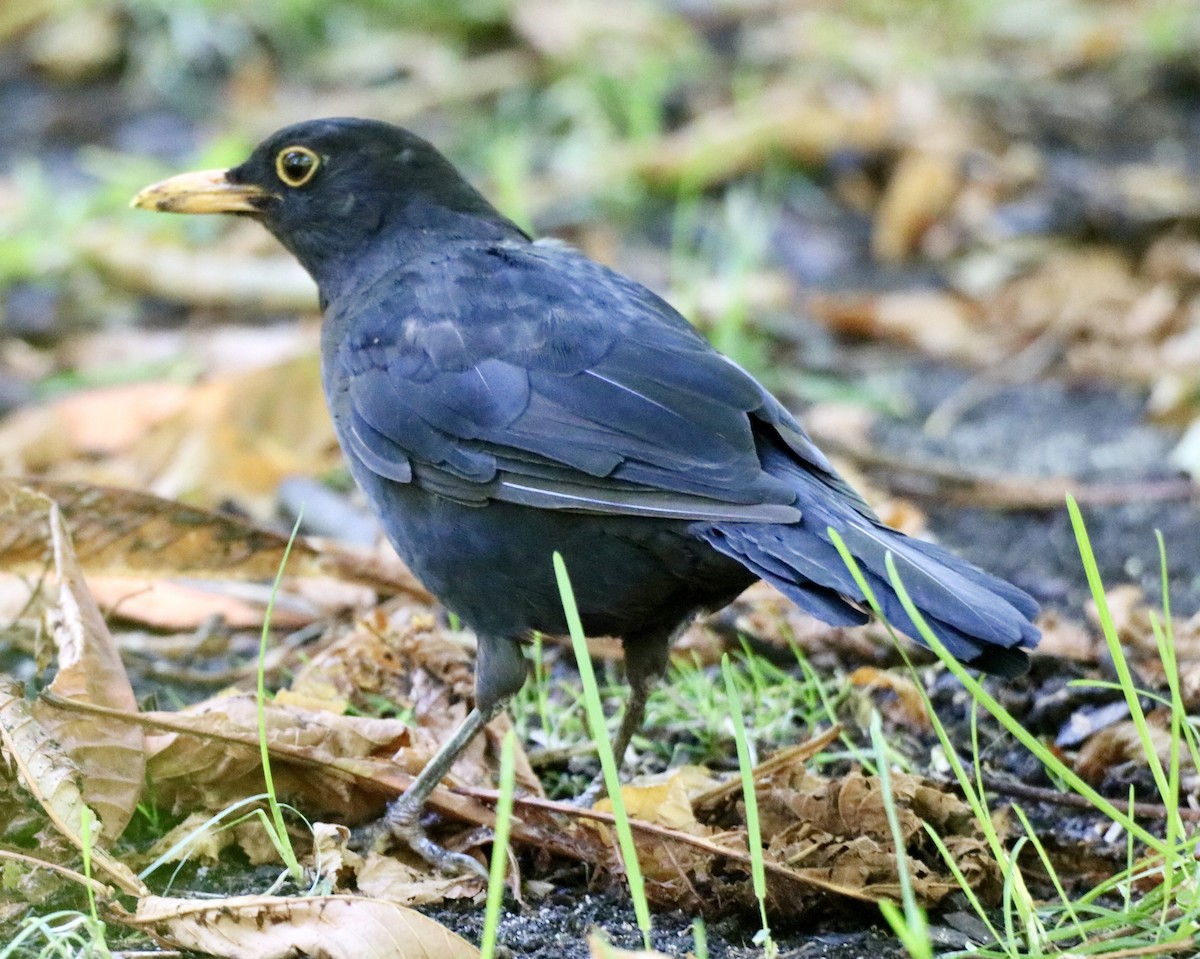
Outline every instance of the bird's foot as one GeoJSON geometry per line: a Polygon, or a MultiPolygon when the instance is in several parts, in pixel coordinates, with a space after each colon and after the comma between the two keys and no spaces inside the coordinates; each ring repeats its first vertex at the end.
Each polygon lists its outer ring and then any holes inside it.
{"type": "Polygon", "coordinates": [[[461,853],[449,851],[429,838],[421,822],[423,803],[406,802],[407,796],[402,796],[390,804],[384,816],[373,826],[375,843],[385,837],[402,842],[439,872],[448,875],[475,875],[487,881],[488,869],[472,857],[461,853]]]}

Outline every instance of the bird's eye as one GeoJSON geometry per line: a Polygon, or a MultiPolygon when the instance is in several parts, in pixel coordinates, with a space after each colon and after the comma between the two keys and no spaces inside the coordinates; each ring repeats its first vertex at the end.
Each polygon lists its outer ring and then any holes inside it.
{"type": "Polygon", "coordinates": [[[276,160],[276,171],[279,178],[287,185],[294,188],[302,187],[311,180],[320,165],[320,158],[311,150],[302,146],[289,146],[278,153],[276,160]]]}

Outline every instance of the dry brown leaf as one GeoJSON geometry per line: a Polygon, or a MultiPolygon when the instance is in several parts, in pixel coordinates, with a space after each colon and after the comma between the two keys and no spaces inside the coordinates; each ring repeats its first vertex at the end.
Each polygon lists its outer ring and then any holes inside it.
{"type": "MultiPolygon", "coordinates": [[[[62,698],[135,714],[137,702],[114,641],[83,578],[57,505],[42,495],[0,477],[0,517],[17,517],[32,526],[40,526],[51,547],[53,598],[45,607],[46,634],[54,645],[59,669],[48,691],[62,698]]],[[[34,705],[32,713],[81,768],[84,799],[100,819],[100,837],[108,842],[119,836],[132,816],[143,787],[145,760],[142,732],[139,726],[114,720],[103,724],[62,710],[41,699],[34,705]]]]}
{"type": "MultiPolygon", "coordinates": [[[[473,636],[441,629],[433,615],[407,604],[391,609],[381,607],[356,621],[354,630],[312,657],[296,676],[290,690],[298,696],[345,702],[366,710],[379,697],[411,709],[420,741],[441,742],[460,724],[474,701],[473,636]]],[[[460,756],[453,770],[461,783],[476,784],[490,782],[494,777],[501,739],[511,720],[503,713],[489,724],[486,737],[477,737],[460,756]]],[[[518,749],[516,759],[517,786],[527,793],[542,794],[541,785],[523,749],[518,749]]],[[[415,774],[420,768],[409,765],[404,768],[415,774]]]]}
{"type": "MultiPolygon", "coordinates": [[[[1114,769],[1128,762],[1145,768],[1149,763],[1137,726],[1131,719],[1102,728],[1089,738],[1080,750],[1074,764],[1076,770],[1088,783],[1101,784],[1114,769]]],[[[1151,743],[1163,767],[1170,765],[1172,749],[1179,749],[1179,743],[1173,743],[1169,729],[1163,727],[1162,709],[1147,716],[1151,743]]],[[[1191,765],[1188,756],[1182,755],[1185,765],[1191,765]]]]}
{"type": "MultiPolygon", "coordinates": [[[[899,893],[895,848],[878,779],[856,771],[835,780],[810,774],[801,764],[780,762],[774,757],[757,770],[759,815],[768,863],[784,867],[788,874],[768,873],[768,889],[771,911],[794,918],[826,901],[831,887],[857,897],[898,899],[899,893]]],[[[925,824],[932,826],[955,853],[956,863],[982,898],[990,901],[999,890],[998,869],[968,806],[960,799],[916,777],[892,773],[893,796],[916,893],[925,905],[934,905],[958,886],[925,832],[925,824]]],[[[737,849],[745,846],[744,815],[740,790],[720,789],[695,801],[700,822],[729,830],[714,840],[737,849]]],[[[741,901],[746,908],[755,908],[747,876],[709,868],[692,874],[686,893],[701,903],[713,898],[741,901]]],[[[673,891],[678,898],[665,902],[688,902],[678,881],[670,888],[658,890],[660,897],[673,891]]]]}
{"type": "Polygon", "coordinates": [[[477,948],[431,919],[396,904],[362,897],[337,895],[294,898],[247,896],[198,901],[147,896],[138,901],[136,914],[122,918],[123,923],[146,932],[170,948],[185,949],[231,959],[287,959],[299,955],[333,959],[396,959],[399,955],[416,959],[472,959],[480,954],[477,948]]]}
{"type": "MultiPolygon", "coordinates": [[[[120,577],[253,579],[269,582],[278,573],[289,538],[232,515],[209,511],[148,493],[73,481],[28,479],[23,487],[56,501],[67,524],[80,566],[89,573],[120,577]]],[[[287,567],[289,576],[329,576],[359,583],[387,592],[405,592],[422,598],[429,595],[397,561],[386,563],[331,546],[319,548],[300,538],[293,545],[287,567]]],[[[0,568],[9,572],[41,573],[52,565],[52,544],[48,529],[31,500],[9,480],[0,485],[0,568]]]]}
{"type": "MultiPolygon", "coordinates": [[[[267,703],[264,718],[275,786],[279,794],[318,814],[327,813],[342,821],[359,822],[379,814],[386,799],[394,792],[396,771],[418,772],[436,747],[435,740],[397,720],[338,715],[267,703]]],[[[147,714],[148,720],[162,720],[188,732],[161,732],[148,735],[149,771],[161,801],[179,808],[221,809],[233,800],[264,791],[258,743],[258,715],[253,695],[236,695],[209,700],[173,714],[147,714]]]]}
{"type": "Polygon", "coordinates": [[[914,251],[924,233],[950,206],[960,186],[962,157],[958,150],[917,148],[905,151],[894,169],[877,212],[872,239],[872,251],[882,262],[893,263],[902,261],[914,251]]]}
{"type": "MultiPolygon", "coordinates": [[[[262,628],[271,588],[264,583],[253,598],[235,595],[234,591],[245,592],[247,587],[215,582],[196,583],[117,577],[89,577],[88,581],[97,603],[103,606],[107,616],[169,632],[195,631],[215,622],[229,630],[258,629],[262,628]]],[[[325,612],[300,603],[298,609],[291,601],[290,591],[281,590],[271,615],[271,629],[287,631],[311,624],[325,612]]]]}
{"type": "Polygon", "coordinates": [[[411,866],[392,855],[370,852],[354,869],[356,885],[360,892],[373,898],[411,907],[456,899],[473,898],[478,895],[482,887],[482,881],[477,877],[469,875],[445,876],[430,873],[427,867],[411,866]]]}
{"type": "Polygon", "coordinates": [[[312,871],[323,884],[326,891],[336,892],[343,887],[342,875],[354,872],[361,866],[363,860],[361,855],[347,846],[351,836],[350,829],[341,824],[324,822],[313,822],[310,827],[313,840],[312,861],[312,871]]]}
{"type": "Polygon", "coordinates": [[[195,498],[211,504],[230,499],[246,506],[255,516],[268,517],[274,508],[279,482],[290,475],[318,475],[340,465],[341,459],[320,386],[318,357],[304,356],[268,367],[247,371],[201,383],[193,389],[185,409],[152,429],[130,453],[145,481],[124,484],[149,487],[158,494],[174,498],[195,498]]]}
{"type": "MultiPolygon", "coordinates": [[[[814,776],[803,767],[806,760],[838,737],[836,729],[770,759],[754,770],[759,792],[759,812],[765,845],[768,909],[772,915],[792,920],[839,900],[870,902],[884,897],[896,900],[900,893],[893,838],[878,780],[858,772],[833,780],[814,776]]],[[[691,805],[706,836],[635,821],[634,835],[650,898],[661,907],[726,913],[732,904],[756,913],[740,783],[737,777],[692,797],[691,805]]],[[[918,898],[926,905],[936,904],[959,886],[925,831],[928,824],[940,835],[972,888],[986,901],[995,901],[1001,889],[998,868],[967,803],[937,786],[900,773],[894,774],[892,796],[900,816],[904,846],[918,898]]],[[[570,834],[572,853],[620,874],[608,826],[558,829],[558,837],[570,834]]],[[[546,830],[533,803],[523,809],[523,820],[537,830],[546,830]]],[[[630,791],[635,801],[655,799],[655,795],[630,791]]]]}
{"type": "Polygon", "coordinates": [[[1058,656],[1077,661],[1095,661],[1098,656],[1098,647],[1104,644],[1096,639],[1087,631],[1079,620],[1066,617],[1058,610],[1047,608],[1040,613],[1037,619],[1037,624],[1042,634],[1042,638],[1038,645],[1036,655],[1058,656]]]}
{"type": "MultiPolygon", "coordinates": [[[[288,539],[232,516],[214,513],[142,492],[83,483],[33,479],[27,484],[58,504],[70,530],[80,564],[89,572],[117,576],[152,575],[155,579],[175,576],[237,578],[272,580],[279,568],[288,539]]],[[[36,572],[46,566],[51,541],[38,517],[19,503],[0,513],[0,549],[7,571],[36,572]]],[[[294,573],[314,566],[317,552],[300,542],[293,550],[288,569],[294,573]]]]}
{"type": "MultiPolygon", "coordinates": [[[[80,768],[34,717],[26,702],[19,684],[0,673],[0,754],[16,772],[23,786],[36,801],[61,835],[78,848],[83,848],[83,818],[86,805],[83,799],[83,778],[80,768]]],[[[147,889],[125,864],[113,858],[95,842],[96,837],[93,833],[90,853],[95,871],[131,895],[144,895],[147,889]]]]}
{"type": "Polygon", "coordinates": [[[881,696],[873,695],[871,699],[889,721],[914,731],[926,731],[932,728],[922,692],[908,675],[893,670],[882,670],[869,666],[864,666],[853,671],[848,678],[849,684],[863,689],[868,694],[883,692],[890,695],[881,696]]]}
{"type": "Polygon", "coordinates": [[[1001,358],[1006,351],[1005,340],[982,325],[980,307],[966,299],[944,292],[915,290],[872,295],[852,294],[822,294],[809,297],[807,304],[813,315],[836,330],[856,335],[898,340],[916,347],[933,356],[984,365],[1001,358]]]}
{"type": "Polygon", "coordinates": [[[15,472],[34,471],[53,466],[64,456],[112,456],[128,450],[152,428],[185,408],[190,389],[186,384],[171,382],[149,382],[91,389],[70,393],[46,405],[21,409],[5,422],[0,441],[0,464],[23,453],[21,464],[9,463],[8,468],[15,472]]]}
{"type": "MultiPolygon", "coordinates": [[[[291,475],[319,475],[339,466],[341,458],[320,387],[319,358],[311,352],[272,365],[240,370],[192,385],[157,417],[127,419],[146,428],[114,454],[97,459],[74,445],[58,408],[30,408],[0,425],[0,468],[9,474],[46,473],[58,478],[83,479],[105,484],[151,490],[163,496],[210,504],[234,500],[262,519],[272,515],[280,480],[291,475]]],[[[91,391],[62,402],[75,406],[89,403],[91,391]]]]}
{"type": "MultiPolygon", "coordinates": [[[[708,770],[692,766],[681,766],[660,775],[642,778],[622,786],[621,793],[628,815],[632,818],[658,824],[679,832],[697,835],[709,835],[713,831],[697,821],[690,797],[711,790],[718,782],[708,770]]],[[[596,802],[595,809],[612,812],[611,800],[606,797],[596,802]]]]}
{"type": "Polygon", "coordinates": [[[208,812],[195,811],[190,813],[179,823],[156,841],[146,854],[146,859],[157,860],[170,852],[171,856],[162,861],[169,863],[185,861],[217,862],[222,851],[234,844],[235,838],[230,830],[207,825],[211,817],[208,812]]]}
{"type": "MultiPolygon", "coordinates": [[[[792,786],[766,791],[760,801],[764,835],[773,858],[791,865],[802,874],[821,876],[876,897],[897,898],[899,894],[896,855],[879,780],[854,772],[839,780],[823,780],[808,774],[792,786]]],[[[912,776],[892,773],[893,794],[916,894],[923,903],[932,906],[958,887],[925,833],[924,824],[933,827],[955,854],[956,863],[973,888],[989,901],[999,890],[997,866],[964,801],[912,776]]]]}
{"type": "MultiPolygon", "coordinates": [[[[1146,602],[1145,595],[1139,586],[1132,584],[1120,584],[1105,591],[1105,600],[1123,650],[1135,659],[1157,658],[1157,644],[1151,624],[1151,612],[1146,602]]],[[[1100,619],[1094,601],[1089,600],[1086,607],[1089,622],[1096,628],[1100,628],[1100,619]]]]}

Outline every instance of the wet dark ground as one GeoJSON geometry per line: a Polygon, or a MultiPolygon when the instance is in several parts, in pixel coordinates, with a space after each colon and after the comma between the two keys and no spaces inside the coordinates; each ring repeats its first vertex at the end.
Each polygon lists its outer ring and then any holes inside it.
{"type": "MultiPolygon", "coordinates": [[[[1000,388],[960,418],[944,438],[932,439],[921,430],[929,411],[962,388],[972,376],[964,371],[923,362],[908,365],[898,378],[913,411],[903,419],[884,419],[873,437],[880,450],[922,461],[956,466],[973,475],[1000,475],[1025,478],[1072,477],[1080,487],[1123,484],[1135,493],[1137,483],[1178,477],[1166,462],[1169,451],[1179,441],[1177,432],[1147,422],[1143,398],[1136,391],[1047,380],[1000,388]]],[[[930,527],[941,542],[1029,591],[1044,604],[1080,614],[1090,596],[1067,508],[1000,511],[942,505],[935,496],[920,500],[930,517],[930,527]]],[[[1154,600],[1162,598],[1160,560],[1155,530],[1162,531],[1168,558],[1170,598],[1174,612],[1187,616],[1200,608],[1200,512],[1192,499],[1157,500],[1132,496],[1127,502],[1080,507],[1105,586],[1135,582],[1154,600]]]]}
{"type": "MultiPolygon", "coordinates": [[[[593,894],[581,892],[560,903],[521,908],[512,902],[500,925],[498,957],[524,957],[528,959],[586,959],[589,955],[585,939],[592,931],[600,928],[614,945],[630,950],[642,949],[642,939],[629,898],[616,893],[593,894]]],[[[906,954],[889,934],[878,928],[861,929],[861,924],[856,928],[801,931],[773,930],[773,935],[783,959],[899,959],[906,954]]],[[[763,956],[763,946],[752,941],[759,928],[728,919],[706,925],[708,953],[712,959],[758,959],[763,956]]],[[[696,953],[691,919],[679,914],[653,915],[651,946],[673,957],[696,953]]],[[[430,915],[476,942],[482,933],[483,910],[469,903],[431,911],[430,915]]],[[[965,944],[961,935],[946,928],[946,942],[958,947],[965,944]]]]}

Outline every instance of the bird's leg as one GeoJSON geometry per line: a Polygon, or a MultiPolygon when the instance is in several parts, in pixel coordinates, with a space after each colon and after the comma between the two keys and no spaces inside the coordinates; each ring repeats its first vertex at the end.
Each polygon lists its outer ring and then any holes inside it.
{"type": "Polygon", "coordinates": [[[450,852],[428,838],[421,824],[421,817],[425,801],[477,733],[500,711],[507,700],[522,687],[527,673],[527,664],[518,642],[508,637],[478,635],[475,676],[475,706],[460,725],[440,747],[403,794],[389,805],[381,826],[393,836],[403,841],[431,865],[444,872],[473,872],[487,879],[487,871],[470,856],[450,852]]]}
{"type": "MultiPolygon", "coordinates": [[[[612,742],[613,755],[620,771],[624,758],[633,736],[643,727],[648,697],[665,672],[670,646],[670,637],[655,636],[651,637],[640,636],[635,639],[627,638],[625,642],[625,667],[631,690],[618,730],[612,742]]],[[[575,802],[582,807],[590,806],[606,792],[602,770],[575,802]]]]}
{"type": "Polygon", "coordinates": [[[475,707],[413,780],[405,792],[388,806],[382,825],[392,836],[404,842],[431,865],[443,872],[473,872],[487,878],[487,871],[472,857],[448,851],[428,838],[421,823],[421,816],[428,796],[451,768],[459,755],[483,727],[499,712],[503,705],[503,701],[493,703],[485,710],[475,707]]]}
{"type": "MultiPolygon", "coordinates": [[[[612,751],[619,771],[623,764],[624,757],[632,738],[642,727],[645,715],[646,704],[654,682],[647,684],[634,682],[617,732],[612,741],[612,751]]],[[[606,785],[602,769],[584,791],[573,802],[580,807],[588,808],[606,794],[606,785]]]]}

